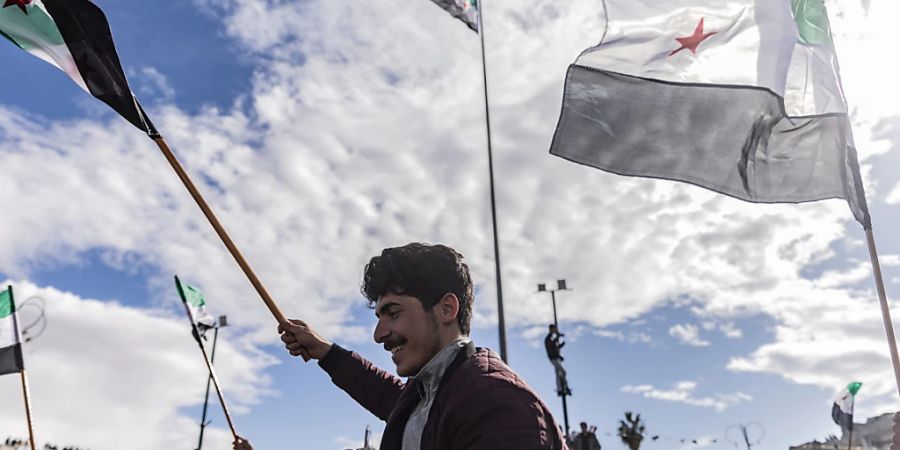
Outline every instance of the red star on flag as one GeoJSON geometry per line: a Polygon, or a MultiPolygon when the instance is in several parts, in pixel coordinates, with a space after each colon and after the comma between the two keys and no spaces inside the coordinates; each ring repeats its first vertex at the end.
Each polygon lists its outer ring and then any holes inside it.
{"type": "Polygon", "coordinates": [[[681,44],[681,47],[671,52],[668,56],[672,56],[682,50],[687,49],[696,54],[696,49],[701,43],[712,35],[717,33],[716,32],[704,33],[704,18],[701,18],[693,34],[693,35],[685,37],[679,37],[675,39],[681,44]]]}
{"type": "Polygon", "coordinates": [[[26,5],[30,4],[32,0],[6,0],[2,8],[6,8],[13,5],[17,6],[21,9],[23,13],[27,14],[26,5]]]}

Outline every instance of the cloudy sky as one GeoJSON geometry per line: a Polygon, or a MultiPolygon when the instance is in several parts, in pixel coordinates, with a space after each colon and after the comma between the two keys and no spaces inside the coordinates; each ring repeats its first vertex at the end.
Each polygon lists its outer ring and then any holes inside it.
{"type": "MultiPolygon", "coordinates": [[[[796,205],[753,205],[673,182],[624,178],[568,163],[547,153],[559,111],[565,70],[581,50],[598,42],[603,30],[602,1],[495,0],[484,5],[503,279],[510,363],[563,419],[541,340],[552,315],[549,297],[535,287],[564,277],[572,289],[557,296],[571,386],[570,421],[596,423],[604,448],[622,447],[612,434],[623,411],[639,411],[656,440],[645,449],[734,448],[735,425],[753,423],[762,448],[782,448],[839,432],[829,417],[834,391],[855,378],[863,382],[856,413],[863,418],[899,408],[863,233],[842,200],[796,205]]],[[[497,349],[496,305],[478,36],[428,1],[384,2],[293,0],[155,2],[96,0],[107,13],[133,89],[287,316],[305,319],[326,336],[392,370],[388,355],[370,339],[374,318],[357,290],[363,264],[383,248],[415,241],[447,243],[465,254],[478,285],[473,337],[479,344],[497,349]]],[[[0,46],[0,205],[0,279],[14,286],[18,301],[44,302],[48,322],[44,333],[24,345],[39,442],[103,449],[195,448],[206,373],[171,281],[175,273],[205,291],[213,314],[227,314],[231,326],[222,330],[215,361],[238,429],[262,450],[288,447],[333,450],[360,446],[366,425],[379,435],[384,425],[331,385],[319,367],[288,357],[278,345],[274,321],[150,140],[46,64],[8,44],[0,46]]],[[[884,57],[900,39],[895,22],[900,6],[889,0],[828,1],[889,296],[900,289],[900,241],[890,234],[900,226],[900,108],[894,91],[900,68],[884,57]]],[[[18,376],[0,377],[0,437],[26,437],[18,376]]],[[[205,448],[230,448],[226,422],[214,403],[205,448]]]]}

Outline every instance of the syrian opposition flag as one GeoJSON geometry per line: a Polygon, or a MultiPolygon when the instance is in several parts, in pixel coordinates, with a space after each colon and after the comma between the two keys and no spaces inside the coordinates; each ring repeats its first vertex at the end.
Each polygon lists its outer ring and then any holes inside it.
{"type": "Polygon", "coordinates": [[[7,290],[0,292],[0,375],[4,375],[24,371],[24,365],[21,347],[20,333],[18,327],[17,317],[12,289],[11,285],[7,290]]]}
{"type": "Polygon", "coordinates": [[[108,23],[104,14],[97,6],[87,0],[0,0],[0,35],[24,50],[63,70],[76,84],[111,107],[132,124],[152,137],[157,136],[157,132],[130,90],[116,52],[108,23]]]}
{"type": "Polygon", "coordinates": [[[606,26],[599,44],[584,51],[568,70],[561,116],[551,147],[551,154],[617,174],[684,181],[750,202],[773,203],[796,203],[832,198],[846,198],[856,219],[868,230],[871,226],[825,6],[821,0],[606,0],[606,26]]]}
{"type": "Polygon", "coordinates": [[[207,312],[205,298],[201,292],[193,286],[181,282],[176,275],[176,287],[180,296],[186,307],[187,312],[192,322],[196,327],[199,336],[205,338],[205,332],[210,329],[215,327],[216,323],[216,319],[207,312]]]}
{"type": "Polygon", "coordinates": [[[432,0],[432,1],[455,17],[459,19],[467,25],[471,30],[478,32],[479,26],[478,7],[477,0],[432,0]]]}
{"type": "Polygon", "coordinates": [[[855,397],[862,384],[861,382],[852,382],[846,386],[843,390],[839,392],[835,398],[832,410],[832,417],[836,425],[841,426],[842,430],[853,430],[853,413],[855,397]]]}

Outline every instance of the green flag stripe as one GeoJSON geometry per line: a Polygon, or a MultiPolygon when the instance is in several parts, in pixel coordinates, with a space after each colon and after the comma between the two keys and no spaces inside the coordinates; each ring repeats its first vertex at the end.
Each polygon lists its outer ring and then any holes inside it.
{"type": "Polygon", "coordinates": [[[14,311],[13,307],[12,300],[9,289],[0,292],[0,318],[4,318],[11,315],[14,311]]]}
{"type": "Polygon", "coordinates": [[[14,44],[15,45],[20,47],[21,48],[20,44],[17,42],[11,37],[2,31],[2,29],[0,29],[0,37],[2,37],[8,40],[14,44]]]}
{"type": "Polygon", "coordinates": [[[847,388],[851,395],[855,396],[859,390],[861,388],[862,384],[861,382],[851,382],[847,387],[847,388]]]}
{"type": "Polygon", "coordinates": [[[200,307],[205,305],[205,299],[202,293],[196,288],[188,284],[182,283],[182,288],[186,302],[191,305],[195,307],[200,307]]]}
{"type": "Polygon", "coordinates": [[[28,13],[24,13],[17,7],[0,8],[0,30],[19,46],[27,51],[48,46],[64,45],[65,43],[56,23],[48,13],[40,0],[36,0],[26,6],[28,13]]]}
{"type": "Polygon", "coordinates": [[[795,20],[797,24],[801,43],[805,44],[822,45],[831,43],[830,26],[825,5],[823,0],[792,0],[792,9],[795,20]]]}
{"type": "Polygon", "coordinates": [[[24,50],[64,71],[71,79],[83,89],[90,92],[84,80],[57,24],[47,10],[41,0],[35,0],[30,4],[26,6],[27,14],[17,7],[0,8],[0,34],[24,50]]]}

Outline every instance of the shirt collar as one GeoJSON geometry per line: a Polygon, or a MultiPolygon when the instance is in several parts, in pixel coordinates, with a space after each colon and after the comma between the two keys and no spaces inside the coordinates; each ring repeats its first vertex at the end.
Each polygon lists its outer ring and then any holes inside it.
{"type": "Polygon", "coordinates": [[[437,353],[428,363],[426,363],[418,373],[410,378],[420,383],[425,393],[430,393],[435,391],[444,373],[455,358],[458,351],[470,342],[470,338],[457,338],[437,353]]]}

